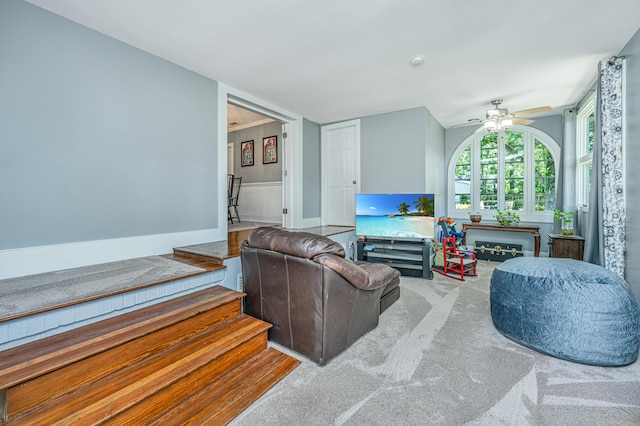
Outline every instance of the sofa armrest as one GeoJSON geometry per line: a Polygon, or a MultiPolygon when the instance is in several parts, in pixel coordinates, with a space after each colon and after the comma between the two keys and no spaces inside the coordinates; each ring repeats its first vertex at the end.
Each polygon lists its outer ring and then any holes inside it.
{"type": "Polygon", "coordinates": [[[371,263],[355,263],[333,254],[320,254],[313,258],[314,261],[335,271],[355,287],[362,290],[374,290],[383,287],[393,280],[400,277],[400,272],[388,265],[371,263]]]}

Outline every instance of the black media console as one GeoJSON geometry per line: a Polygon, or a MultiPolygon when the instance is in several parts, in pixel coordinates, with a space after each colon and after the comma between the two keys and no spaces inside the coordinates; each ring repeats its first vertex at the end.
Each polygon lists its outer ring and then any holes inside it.
{"type": "Polygon", "coordinates": [[[361,237],[357,243],[357,259],[363,261],[388,264],[398,270],[402,275],[432,279],[433,275],[431,268],[431,241],[423,239],[381,238],[361,237]]]}

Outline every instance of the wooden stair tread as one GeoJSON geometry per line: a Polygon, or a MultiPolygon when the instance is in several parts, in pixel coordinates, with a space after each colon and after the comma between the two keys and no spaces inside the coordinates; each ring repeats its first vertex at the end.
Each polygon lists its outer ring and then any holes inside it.
{"type": "Polygon", "coordinates": [[[201,333],[206,332],[219,324],[239,317],[240,305],[239,300],[202,313],[195,318],[174,324],[149,334],[144,338],[135,339],[124,345],[114,347],[89,357],[70,364],[11,388],[7,391],[8,409],[7,415],[11,418],[75,390],[123,368],[140,361],[161,351],[169,349],[201,333]]]}
{"type": "Polygon", "coordinates": [[[216,382],[211,383],[189,399],[177,405],[149,424],[156,425],[226,424],[271,388],[300,364],[299,360],[278,351],[272,348],[268,348],[227,372],[216,382]]]}
{"type": "MultiPolygon", "coordinates": [[[[262,345],[266,348],[266,331],[271,325],[243,314],[242,316],[219,325],[167,351],[160,352],[150,358],[134,364],[54,401],[51,407],[46,405],[13,419],[16,425],[24,424],[31,425],[60,423],[65,424],[80,422],[84,424],[98,424],[134,406],[153,394],[172,385],[202,367],[214,361],[225,353],[256,336],[263,335],[262,345]]],[[[192,388],[191,392],[198,391],[192,388]]]]}
{"type": "Polygon", "coordinates": [[[106,424],[120,425],[125,424],[147,424],[161,415],[170,407],[175,407],[180,405],[198,391],[214,382],[224,386],[220,379],[225,373],[247,359],[264,350],[267,346],[267,337],[265,333],[231,349],[216,360],[183,377],[165,388],[160,392],[156,392],[143,400],[109,419],[106,424]]]}
{"type": "Polygon", "coordinates": [[[9,349],[0,353],[0,389],[5,389],[100,352],[148,334],[154,331],[194,316],[202,312],[242,298],[244,294],[218,286],[196,292],[82,327],[82,334],[76,329],[9,349]]]}
{"type": "Polygon", "coordinates": [[[205,269],[209,272],[219,270],[227,268],[226,267],[223,262],[225,260],[217,257],[205,256],[194,256],[188,253],[180,252],[179,251],[171,254],[161,255],[163,257],[180,262],[205,269]]]}
{"type": "Polygon", "coordinates": [[[222,253],[210,254],[211,255],[206,254],[194,253],[178,249],[174,249],[174,254],[178,259],[181,258],[191,259],[196,262],[209,262],[221,265],[223,265],[225,258],[225,254],[221,252],[222,253]]]}

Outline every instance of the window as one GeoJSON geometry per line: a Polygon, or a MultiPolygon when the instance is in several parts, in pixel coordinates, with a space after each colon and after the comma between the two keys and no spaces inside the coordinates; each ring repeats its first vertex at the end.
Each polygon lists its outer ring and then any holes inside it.
{"type": "Polygon", "coordinates": [[[456,164],[454,189],[455,191],[455,199],[456,209],[470,209],[471,204],[470,191],[471,167],[471,148],[469,146],[461,153],[456,164]]]}
{"type": "Polygon", "coordinates": [[[536,211],[554,210],[556,203],[556,172],[555,161],[551,153],[544,143],[535,138],[535,145],[534,149],[535,153],[535,205],[534,207],[536,211]]]}
{"type": "Polygon", "coordinates": [[[498,133],[478,133],[471,136],[461,144],[452,157],[449,169],[450,180],[453,184],[450,189],[450,214],[455,217],[465,217],[469,211],[477,211],[493,218],[496,209],[510,209],[518,211],[522,221],[552,221],[556,198],[556,178],[559,165],[559,148],[556,142],[547,135],[535,129],[521,126],[514,126],[509,130],[498,133]]]}
{"type": "Polygon", "coordinates": [[[577,115],[576,128],[576,145],[577,149],[576,156],[577,160],[576,165],[576,198],[577,204],[581,207],[587,207],[589,203],[589,197],[591,178],[593,155],[593,149],[595,134],[595,93],[589,97],[589,98],[579,110],[577,115]]]}

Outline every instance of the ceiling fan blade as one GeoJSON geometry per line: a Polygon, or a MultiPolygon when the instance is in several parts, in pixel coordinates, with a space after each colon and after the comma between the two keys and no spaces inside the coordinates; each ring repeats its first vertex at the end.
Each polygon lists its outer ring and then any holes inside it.
{"type": "Polygon", "coordinates": [[[512,121],[513,124],[524,125],[528,125],[534,122],[534,120],[529,119],[517,118],[513,118],[512,121]]]}
{"type": "Polygon", "coordinates": [[[549,106],[542,106],[544,107],[540,107],[523,110],[512,113],[510,115],[514,117],[520,116],[531,115],[550,111],[553,109],[549,106]]]}

